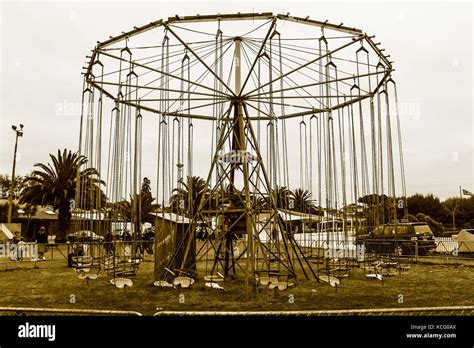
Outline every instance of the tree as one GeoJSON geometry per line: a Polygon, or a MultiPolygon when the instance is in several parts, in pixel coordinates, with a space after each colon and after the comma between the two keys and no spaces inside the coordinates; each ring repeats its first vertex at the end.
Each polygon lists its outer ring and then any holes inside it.
{"type": "Polygon", "coordinates": [[[130,201],[125,200],[120,202],[117,206],[119,214],[121,219],[128,221],[138,222],[145,223],[143,222],[153,223],[156,218],[152,215],[156,210],[159,205],[158,204],[154,204],[155,198],[152,197],[150,185],[150,180],[145,177],[143,181],[140,194],[135,194],[130,196],[130,201]],[[140,219],[135,219],[136,216],[140,216],[140,219]]]}
{"type": "Polygon", "coordinates": [[[252,195],[252,201],[254,204],[254,206],[255,210],[259,211],[270,208],[269,207],[269,199],[266,197],[259,195],[252,195]]]}
{"type": "Polygon", "coordinates": [[[311,213],[315,208],[314,205],[311,200],[311,193],[307,190],[305,190],[298,188],[293,191],[291,191],[291,196],[292,204],[290,200],[289,207],[289,209],[294,211],[301,212],[311,213]]]}
{"type": "Polygon", "coordinates": [[[177,211],[186,216],[192,218],[192,215],[196,213],[199,207],[199,205],[203,196],[207,191],[206,182],[203,178],[195,176],[187,177],[187,182],[182,184],[182,188],[176,188],[173,190],[173,194],[170,198],[170,204],[173,211],[177,211]]]}
{"type": "Polygon", "coordinates": [[[466,198],[460,199],[459,215],[458,216],[459,226],[463,228],[474,228],[474,196],[469,197],[471,198],[466,198]]]}
{"type": "MultiPolygon", "coordinates": [[[[7,222],[8,220],[8,212],[9,204],[7,203],[0,205],[0,222],[7,222]]],[[[12,205],[12,221],[16,218],[18,217],[18,205],[14,203],[12,205]]]]}
{"type": "Polygon", "coordinates": [[[277,208],[285,209],[289,209],[290,207],[289,206],[292,195],[290,190],[287,187],[283,186],[277,186],[273,192],[274,196],[276,200],[276,204],[277,208]]]}
{"type": "Polygon", "coordinates": [[[383,224],[394,219],[394,212],[395,202],[393,197],[389,197],[384,194],[379,195],[375,194],[370,194],[358,198],[358,202],[362,204],[362,211],[361,216],[365,217],[371,223],[375,225],[381,223],[383,224]]]}
{"type": "MultiPolygon", "coordinates": [[[[0,175],[0,185],[1,197],[4,198],[8,198],[9,196],[10,190],[12,183],[12,182],[11,178],[7,175],[0,175]]],[[[24,188],[24,184],[25,178],[21,176],[15,176],[15,178],[13,181],[13,198],[15,199],[19,197],[20,195],[21,190],[24,188]]]]}
{"type": "Polygon", "coordinates": [[[27,204],[22,208],[26,215],[28,219],[27,228],[26,230],[28,234],[31,221],[31,219],[36,213],[38,209],[37,210],[37,205],[33,205],[29,203],[25,203],[27,204]]]}
{"type": "Polygon", "coordinates": [[[474,228],[474,197],[466,198],[461,198],[455,197],[446,199],[442,204],[450,218],[451,221],[454,216],[457,228],[474,228]],[[453,208],[457,207],[455,212],[453,217],[453,208]]]}
{"type": "Polygon", "coordinates": [[[407,197],[408,213],[414,215],[421,213],[428,215],[435,220],[439,221],[443,221],[443,219],[446,215],[445,209],[443,207],[440,201],[440,199],[432,194],[423,195],[418,193],[411,196],[407,197]]]}
{"type": "Polygon", "coordinates": [[[408,220],[410,222],[419,222],[418,218],[416,216],[409,214],[405,215],[403,218],[408,220]]]}
{"type": "Polygon", "coordinates": [[[8,176],[6,175],[1,174],[0,177],[0,188],[1,198],[8,198],[9,187],[9,183],[8,176]]]}
{"type": "Polygon", "coordinates": [[[452,220],[452,228],[455,229],[456,227],[456,214],[461,204],[462,199],[458,198],[447,198],[442,204],[443,207],[447,213],[451,216],[452,220]]]}
{"type": "Polygon", "coordinates": [[[119,215],[119,219],[125,221],[134,223],[135,229],[136,231],[140,231],[140,227],[138,226],[138,222],[145,223],[145,222],[152,223],[154,222],[155,218],[151,213],[155,212],[158,205],[152,202],[156,199],[148,195],[144,195],[136,194],[130,197],[130,201],[124,200],[118,203],[116,206],[117,211],[119,215]],[[140,220],[136,219],[136,216],[140,216],[140,220]]]}
{"type": "Polygon", "coordinates": [[[151,196],[151,184],[150,180],[146,177],[144,177],[142,183],[141,190],[141,194],[143,195],[147,195],[151,196]]]}
{"type": "MultiPolygon", "coordinates": [[[[94,196],[100,189],[100,185],[104,185],[104,182],[100,180],[98,171],[93,168],[88,168],[81,171],[80,168],[87,163],[87,159],[83,156],[64,149],[62,153],[59,149],[57,156],[50,154],[52,165],[39,163],[34,165],[40,169],[33,171],[31,175],[26,178],[26,187],[21,191],[20,203],[28,203],[36,205],[52,205],[54,210],[58,210],[58,240],[65,240],[68,230],[70,224],[72,203],[76,194],[76,184],[80,187],[80,196],[85,198],[86,205],[82,208],[87,209],[93,209],[98,201],[94,196]],[[79,183],[76,182],[79,177],[79,183]]],[[[100,200],[104,199],[105,195],[101,193],[100,200]]]]}

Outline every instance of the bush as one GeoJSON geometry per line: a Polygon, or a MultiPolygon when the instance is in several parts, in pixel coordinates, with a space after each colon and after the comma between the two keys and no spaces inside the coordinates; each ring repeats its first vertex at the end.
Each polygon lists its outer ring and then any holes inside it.
{"type": "MultiPolygon", "coordinates": [[[[8,218],[8,212],[9,204],[7,203],[0,205],[0,222],[7,222],[8,218]]],[[[12,220],[17,218],[18,216],[18,208],[19,208],[17,204],[13,203],[12,206],[12,220]]]]}
{"type": "Polygon", "coordinates": [[[409,214],[405,215],[403,218],[408,220],[410,222],[419,222],[418,218],[416,216],[409,214]]]}

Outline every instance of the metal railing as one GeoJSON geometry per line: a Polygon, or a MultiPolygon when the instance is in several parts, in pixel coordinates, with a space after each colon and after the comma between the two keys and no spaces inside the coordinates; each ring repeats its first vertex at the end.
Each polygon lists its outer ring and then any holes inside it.
{"type": "Polygon", "coordinates": [[[359,258],[360,254],[359,248],[363,246],[363,253],[367,254],[390,255],[414,258],[449,258],[463,260],[474,260],[474,241],[470,240],[455,240],[448,237],[437,237],[425,240],[421,239],[397,239],[385,238],[357,240],[356,236],[346,236],[342,235],[320,237],[316,236],[300,234],[295,236],[295,240],[308,255],[315,255],[320,258],[359,258]]]}
{"type": "Polygon", "coordinates": [[[56,308],[42,308],[20,307],[0,307],[0,313],[3,315],[9,314],[20,316],[18,315],[23,315],[27,316],[29,313],[35,315],[61,315],[78,316],[82,315],[87,316],[108,316],[112,315],[121,316],[143,316],[142,313],[135,311],[111,310],[78,309],[56,308]]]}
{"type": "MultiPolygon", "coordinates": [[[[429,315],[460,316],[470,316],[474,315],[474,306],[446,306],[444,307],[425,307],[391,308],[354,309],[340,310],[312,310],[290,311],[169,311],[161,310],[153,314],[153,316],[249,316],[284,316],[288,317],[299,316],[425,316],[429,315]]],[[[93,316],[143,316],[143,314],[137,311],[113,310],[77,309],[57,308],[41,308],[19,307],[0,307],[0,314],[5,315],[25,316],[34,315],[93,316]]]]}
{"type": "Polygon", "coordinates": [[[362,309],[336,310],[313,310],[291,311],[167,311],[163,310],[155,313],[154,316],[415,316],[438,315],[467,316],[474,315],[474,306],[448,306],[446,307],[425,307],[403,308],[384,308],[362,309]]]}

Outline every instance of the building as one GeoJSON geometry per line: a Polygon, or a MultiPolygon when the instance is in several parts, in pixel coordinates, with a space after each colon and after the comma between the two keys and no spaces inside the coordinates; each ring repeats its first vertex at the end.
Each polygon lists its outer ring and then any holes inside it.
{"type": "Polygon", "coordinates": [[[197,272],[196,265],[196,240],[192,232],[191,220],[186,217],[172,213],[164,212],[151,214],[156,215],[155,232],[155,280],[170,280],[177,276],[186,274],[192,276],[197,272]],[[187,250],[186,264],[182,264],[187,250]]]}

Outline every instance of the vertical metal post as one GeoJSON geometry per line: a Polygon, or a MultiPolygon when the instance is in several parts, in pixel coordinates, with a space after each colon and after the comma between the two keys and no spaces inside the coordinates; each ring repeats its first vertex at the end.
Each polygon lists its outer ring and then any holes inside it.
{"type": "Polygon", "coordinates": [[[418,261],[419,251],[418,238],[415,242],[415,263],[419,262],[418,261]]]}
{"type": "Polygon", "coordinates": [[[235,74],[235,95],[239,95],[241,87],[241,66],[240,62],[241,58],[241,38],[237,37],[236,37],[234,41],[235,45],[235,54],[234,58],[235,74]]]}
{"type": "MultiPolygon", "coordinates": [[[[251,213],[252,209],[249,188],[248,156],[246,150],[246,141],[244,131],[243,112],[242,101],[238,99],[235,104],[235,114],[236,119],[234,121],[234,131],[238,138],[238,149],[233,149],[239,151],[238,157],[243,159],[243,176],[245,197],[247,244],[246,270],[247,276],[246,284],[248,290],[254,287],[255,279],[255,273],[254,246],[253,239],[254,235],[253,226],[253,217],[251,213]]],[[[241,88],[241,38],[237,37],[235,40],[235,54],[234,58],[235,74],[235,94],[240,96],[241,88]]]]}
{"type": "Polygon", "coordinates": [[[15,170],[16,166],[17,144],[18,144],[19,131],[18,131],[14,129],[16,134],[16,137],[14,151],[13,164],[11,180],[10,187],[9,197],[8,216],[8,221],[9,225],[11,223],[12,215],[13,195],[14,187],[15,170]]]}

